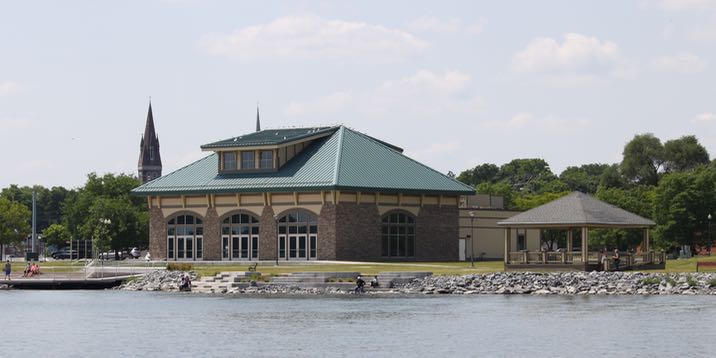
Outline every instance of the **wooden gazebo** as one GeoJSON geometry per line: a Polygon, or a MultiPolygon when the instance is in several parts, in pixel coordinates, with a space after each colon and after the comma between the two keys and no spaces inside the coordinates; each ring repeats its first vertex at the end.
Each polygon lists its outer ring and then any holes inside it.
{"type": "Polygon", "coordinates": [[[620,269],[649,269],[665,267],[665,258],[663,252],[653,252],[650,247],[650,228],[656,226],[654,222],[580,192],[574,192],[566,196],[514,216],[498,223],[505,231],[504,255],[505,269],[517,270],[538,269],[587,270],[614,269],[611,266],[613,253],[607,252],[606,267],[601,267],[600,263],[603,254],[588,251],[589,228],[598,228],[641,229],[643,233],[643,240],[640,253],[620,253],[620,269]],[[567,244],[565,250],[551,251],[512,251],[512,229],[548,229],[567,230],[567,244]],[[573,251],[573,232],[577,229],[581,230],[581,251],[573,251]]]}

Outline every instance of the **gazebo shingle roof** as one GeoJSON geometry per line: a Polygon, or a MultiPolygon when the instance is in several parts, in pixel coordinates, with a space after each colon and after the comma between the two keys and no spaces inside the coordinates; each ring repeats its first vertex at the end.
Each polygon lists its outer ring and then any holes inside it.
{"type": "Polygon", "coordinates": [[[574,192],[568,195],[514,216],[498,223],[499,226],[508,227],[607,227],[642,228],[656,226],[653,221],[599,200],[580,192],[574,192]]]}

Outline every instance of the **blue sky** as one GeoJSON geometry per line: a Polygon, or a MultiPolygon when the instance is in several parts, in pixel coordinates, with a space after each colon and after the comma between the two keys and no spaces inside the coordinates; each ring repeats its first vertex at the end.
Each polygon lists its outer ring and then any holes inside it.
{"type": "Polygon", "coordinates": [[[716,105],[714,99],[716,46],[716,0],[554,1],[424,1],[276,1],[146,0],[142,1],[0,1],[0,134],[0,188],[11,184],[77,187],[83,185],[88,172],[136,173],[140,139],[150,95],[166,174],[206,155],[199,145],[253,131],[257,100],[264,128],[340,123],[405,148],[405,154],[439,170],[459,172],[485,162],[502,164],[516,158],[545,158],[557,174],[570,165],[619,162],[624,144],[638,133],[652,132],[663,141],[694,133],[712,155],[716,152],[716,105]]]}

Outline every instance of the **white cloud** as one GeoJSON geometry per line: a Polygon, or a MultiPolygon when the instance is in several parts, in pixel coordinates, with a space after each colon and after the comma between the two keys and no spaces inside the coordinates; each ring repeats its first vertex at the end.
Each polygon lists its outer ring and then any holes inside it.
{"type": "Polygon", "coordinates": [[[14,93],[18,91],[19,87],[17,83],[13,82],[0,82],[0,95],[5,95],[14,93]]]}
{"type": "Polygon", "coordinates": [[[616,43],[609,41],[601,41],[597,38],[575,33],[566,33],[561,43],[552,38],[541,37],[533,39],[523,50],[514,55],[512,65],[515,72],[522,73],[545,74],[545,75],[575,79],[581,82],[600,78],[605,76],[616,77],[627,77],[633,74],[634,70],[623,58],[616,43]]]}
{"type": "Polygon", "coordinates": [[[671,56],[662,56],[652,61],[652,66],[658,70],[671,71],[686,74],[693,74],[701,72],[706,68],[706,62],[696,55],[689,53],[682,53],[671,56]]]}
{"type": "Polygon", "coordinates": [[[587,127],[591,125],[591,120],[584,118],[565,118],[552,115],[542,116],[537,116],[528,112],[520,112],[510,118],[511,119],[500,121],[487,121],[479,123],[483,128],[503,130],[512,132],[521,130],[545,132],[572,132],[587,127]]]}
{"type": "Polygon", "coordinates": [[[716,122],[716,114],[712,113],[703,113],[693,117],[689,122],[697,124],[701,123],[707,123],[716,122]]]}
{"type": "Polygon", "coordinates": [[[419,32],[453,33],[463,32],[470,34],[478,34],[482,32],[487,25],[487,21],[485,18],[481,18],[474,22],[466,23],[457,18],[442,19],[431,16],[426,16],[415,19],[405,26],[412,31],[419,32]]]}
{"type": "Polygon", "coordinates": [[[716,0],[642,0],[640,5],[647,7],[653,6],[665,10],[674,11],[697,10],[711,9],[716,8],[716,0]]]}
{"type": "Polygon", "coordinates": [[[417,118],[451,112],[474,113],[479,108],[480,102],[478,97],[469,95],[468,90],[471,80],[468,74],[457,71],[449,71],[438,73],[426,70],[420,70],[414,74],[397,80],[392,80],[384,82],[372,90],[364,91],[340,91],[310,101],[291,101],[285,112],[290,116],[299,116],[319,114],[323,115],[353,112],[358,112],[372,116],[390,114],[403,116],[408,115],[417,118]]]}
{"type": "Polygon", "coordinates": [[[206,34],[201,41],[201,46],[211,54],[225,56],[241,60],[280,59],[357,59],[382,62],[387,61],[394,61],[425,50],[429,47],[428,43],[405,31],[359,22],[336,20],[328,20],[314,15],[296,15],[278,18],[268,23],[246,27],[229,34],[206,34]]]}

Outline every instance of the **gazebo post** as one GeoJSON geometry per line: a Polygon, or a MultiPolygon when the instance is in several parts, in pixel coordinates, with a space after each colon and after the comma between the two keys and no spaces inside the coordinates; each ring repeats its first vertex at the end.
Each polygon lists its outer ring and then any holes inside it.
{"type": "Polygon", "coordinates": [[[566,251],[568,252],[572,252],[573,242],[573,231],[571,227],[568,229],[567,236],[567,246],[566,251]]]}
{"type": "Polygon", "coordinates": [[[645,251],[647,259],[650,263],[651,262],[652,258],[650,247],[650,230],[648,227],[643,229],[644,253],[645,251]]]}
{"type": "Polygon", "coordinates": [[[588,264],[588,229],[586,226],[581,228],[582,230],[582,261],[584,265],[588,264]]]}
{"type": "Polygon", "coordinates": [[[511,245],[510,241],[511,239],[511,228],[507,227],[506,229],[505,227],[505,233],[504,240],[505,238],[504,247],[504,263],[507,264],[509,263],[509,253],[511,245]]]}

